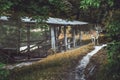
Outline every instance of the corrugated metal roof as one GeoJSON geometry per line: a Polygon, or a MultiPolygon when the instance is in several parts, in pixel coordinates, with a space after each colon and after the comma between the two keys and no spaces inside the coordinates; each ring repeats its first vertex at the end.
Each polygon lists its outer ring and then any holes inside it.
{"type": "MultiPolygon", "coordinates": [[[[76,20],[70,21],[58,18],[55,18],[49,17],[45,22],[49,24],[53,24],[66,25],[82,25],[89,24],[87,22],[77,21],[76,20]]],[[[20,19],[24,22],[34,23],[38,21],[36,20],[32,20],[32,18],[31,18],[25,17],[27,18],[22,18],[20,19]]],[[[3,16],[1,16],[0,19],[1,20],[7,21],[9,17],[3,16]]]]}
{"type": "Polygon", "coordinates": [[[83,22],[74,20],[72,21],[64,20],[59,18],[55,18],[49,17],[47,21],[45,22],[52,24],[56,24],[69,25],[78,25],[89,24],[87,22],[83,22]]]}

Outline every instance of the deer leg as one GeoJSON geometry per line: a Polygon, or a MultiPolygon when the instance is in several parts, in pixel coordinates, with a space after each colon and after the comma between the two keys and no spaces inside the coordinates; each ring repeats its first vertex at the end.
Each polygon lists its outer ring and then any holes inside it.
{"type": "Polygon", "coordinates": [[[97,45],[99,45],[98,38],[97,40],[97,45]]]}
{"type": "Polygon", "coordinates": [[[94,37],[95,36],[91,35],[91,40],[93,44],[94,42],[94,37]]]}
{"type": "Polygon", "coordinates": [[[95,41],[96,43],[95,38],[96,37],[92,37],[91,39],[93,44],[95,45],[95,41]]]}
{"type": "Polygon", "coordinates": [[[98,42],[99,36],[97,36],[96,41],[97,41],[97,45],[99,45],[99,40],[98,42]]]}
{"type": "Polygon", "coordinates": [[[94,43],[94,38],[91,38],[92,43],[94,43]]]}

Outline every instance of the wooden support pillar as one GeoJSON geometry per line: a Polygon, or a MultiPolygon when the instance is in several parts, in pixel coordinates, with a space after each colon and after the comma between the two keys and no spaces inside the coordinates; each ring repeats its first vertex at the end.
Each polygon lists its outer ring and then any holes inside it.
{"type": "Polygon", "coordinates": [[[51,46],[54,51],[56,49],[55,44],[55,36],[54,27],[51,26],[51,46]]]}
{"type": "Polygon", "coordinates": [[[21,24],[21,20],[19,16],[17,15],[19,14],[14,13],[12,17],[14,22],[15,22],[15,26],[17,27],[17,33],[16,31],[17,37],[17,47],[16,45],[17,49],[17,53],[21,52],[20,51],[20,29],[22,25],[21,24]]]}
{"type": "Polygon", "coordinates": [[[30,59],[30,26],[26,26],[27,28],[27,47],[28,59],[30,59]]]}
{"type": "Polygon", "coordinates": [[[17,16],[14,17],[16,18],[14,22],[15,22],[15,26],[17,27],[17,34],[16,32],[17,36],[17,53],[21,52],[20,51],[20,31],[22,24],[21,26],[21,21],[19,17],[17,16]]]}
{"type": "Polygon", "coordinates": [[[58,48],[58,33],[57,35],[58,30],[57,25],[55,28],[54,26],[54,30],[55,38],[55,43],[58,48]]]}
{"type": "Polygon", "coordinates": [[[67,37],[66,30],[66,26],[64,26],[64,41],[65,47],[65,51],[68,49],[67,44],[67,37]]]}
{"type": "Polygon", "coordinates": [[[71,41],[70,43],[70,38],[67,39],[68,45],[68,49],[72,48],[71,47],[71,43],[70,45],[71,41]]]}
{"type": "Polygon", "coordinates": [[[73,47],[77,46],[76,45],[76,41],[75,34],[75,28],[74,27],[72,28],[73,32],[73,47]]]}
{"type": "Polygon", "coordinates": [[[58,37],[57,32],[57,27],[54,27],[54,31],[55,37],[55,41],[57,41],[57,35],[58,37]]]}
{"type": "Polygon", "coordinates": [[[82,41],[82,32],[79,28],[79,35],[80,45],[82,41]]]}

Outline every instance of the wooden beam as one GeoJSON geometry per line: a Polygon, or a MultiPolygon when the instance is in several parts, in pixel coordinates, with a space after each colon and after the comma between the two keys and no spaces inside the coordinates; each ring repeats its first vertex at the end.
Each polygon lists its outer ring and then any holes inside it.
{"type": "Polygon", "coordinates": [[[55,44],[55,36],[54,27],[51,26],[51,46],[54,51],[56,49],[55,44]]]}
{"type": "Polygon", "coordinates": [[[67,37],[66,30],[66,26],[64,26],[64,38],[65,50],[66,51],[68,47],[67,46],[67,37]]]}

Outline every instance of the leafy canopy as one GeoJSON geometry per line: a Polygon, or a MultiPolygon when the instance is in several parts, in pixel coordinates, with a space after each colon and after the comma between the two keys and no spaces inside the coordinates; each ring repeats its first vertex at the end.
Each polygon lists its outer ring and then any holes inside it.
{"type": "Polygon", "coordinates": [[[90,7],[98,8],[102,5],[105,5],[106,4],[110,6],[113,6],[113,0],[81,0],[80,5],[81,3],[80,8],[87,9],[90,7]]]}
{"type": "Polygon", "coordinates": [[[41,16],[49,16],[60,15],[62,12],[64,15],[68,15],[65,13],[68,13],[70,10],[70,5],[67,1],[63,0],[0,0],[0,14],[2,15],[6,15],[10,14],[11,15],[18,14],[20,16],[38,16],[36,15],[41,16]]]}

